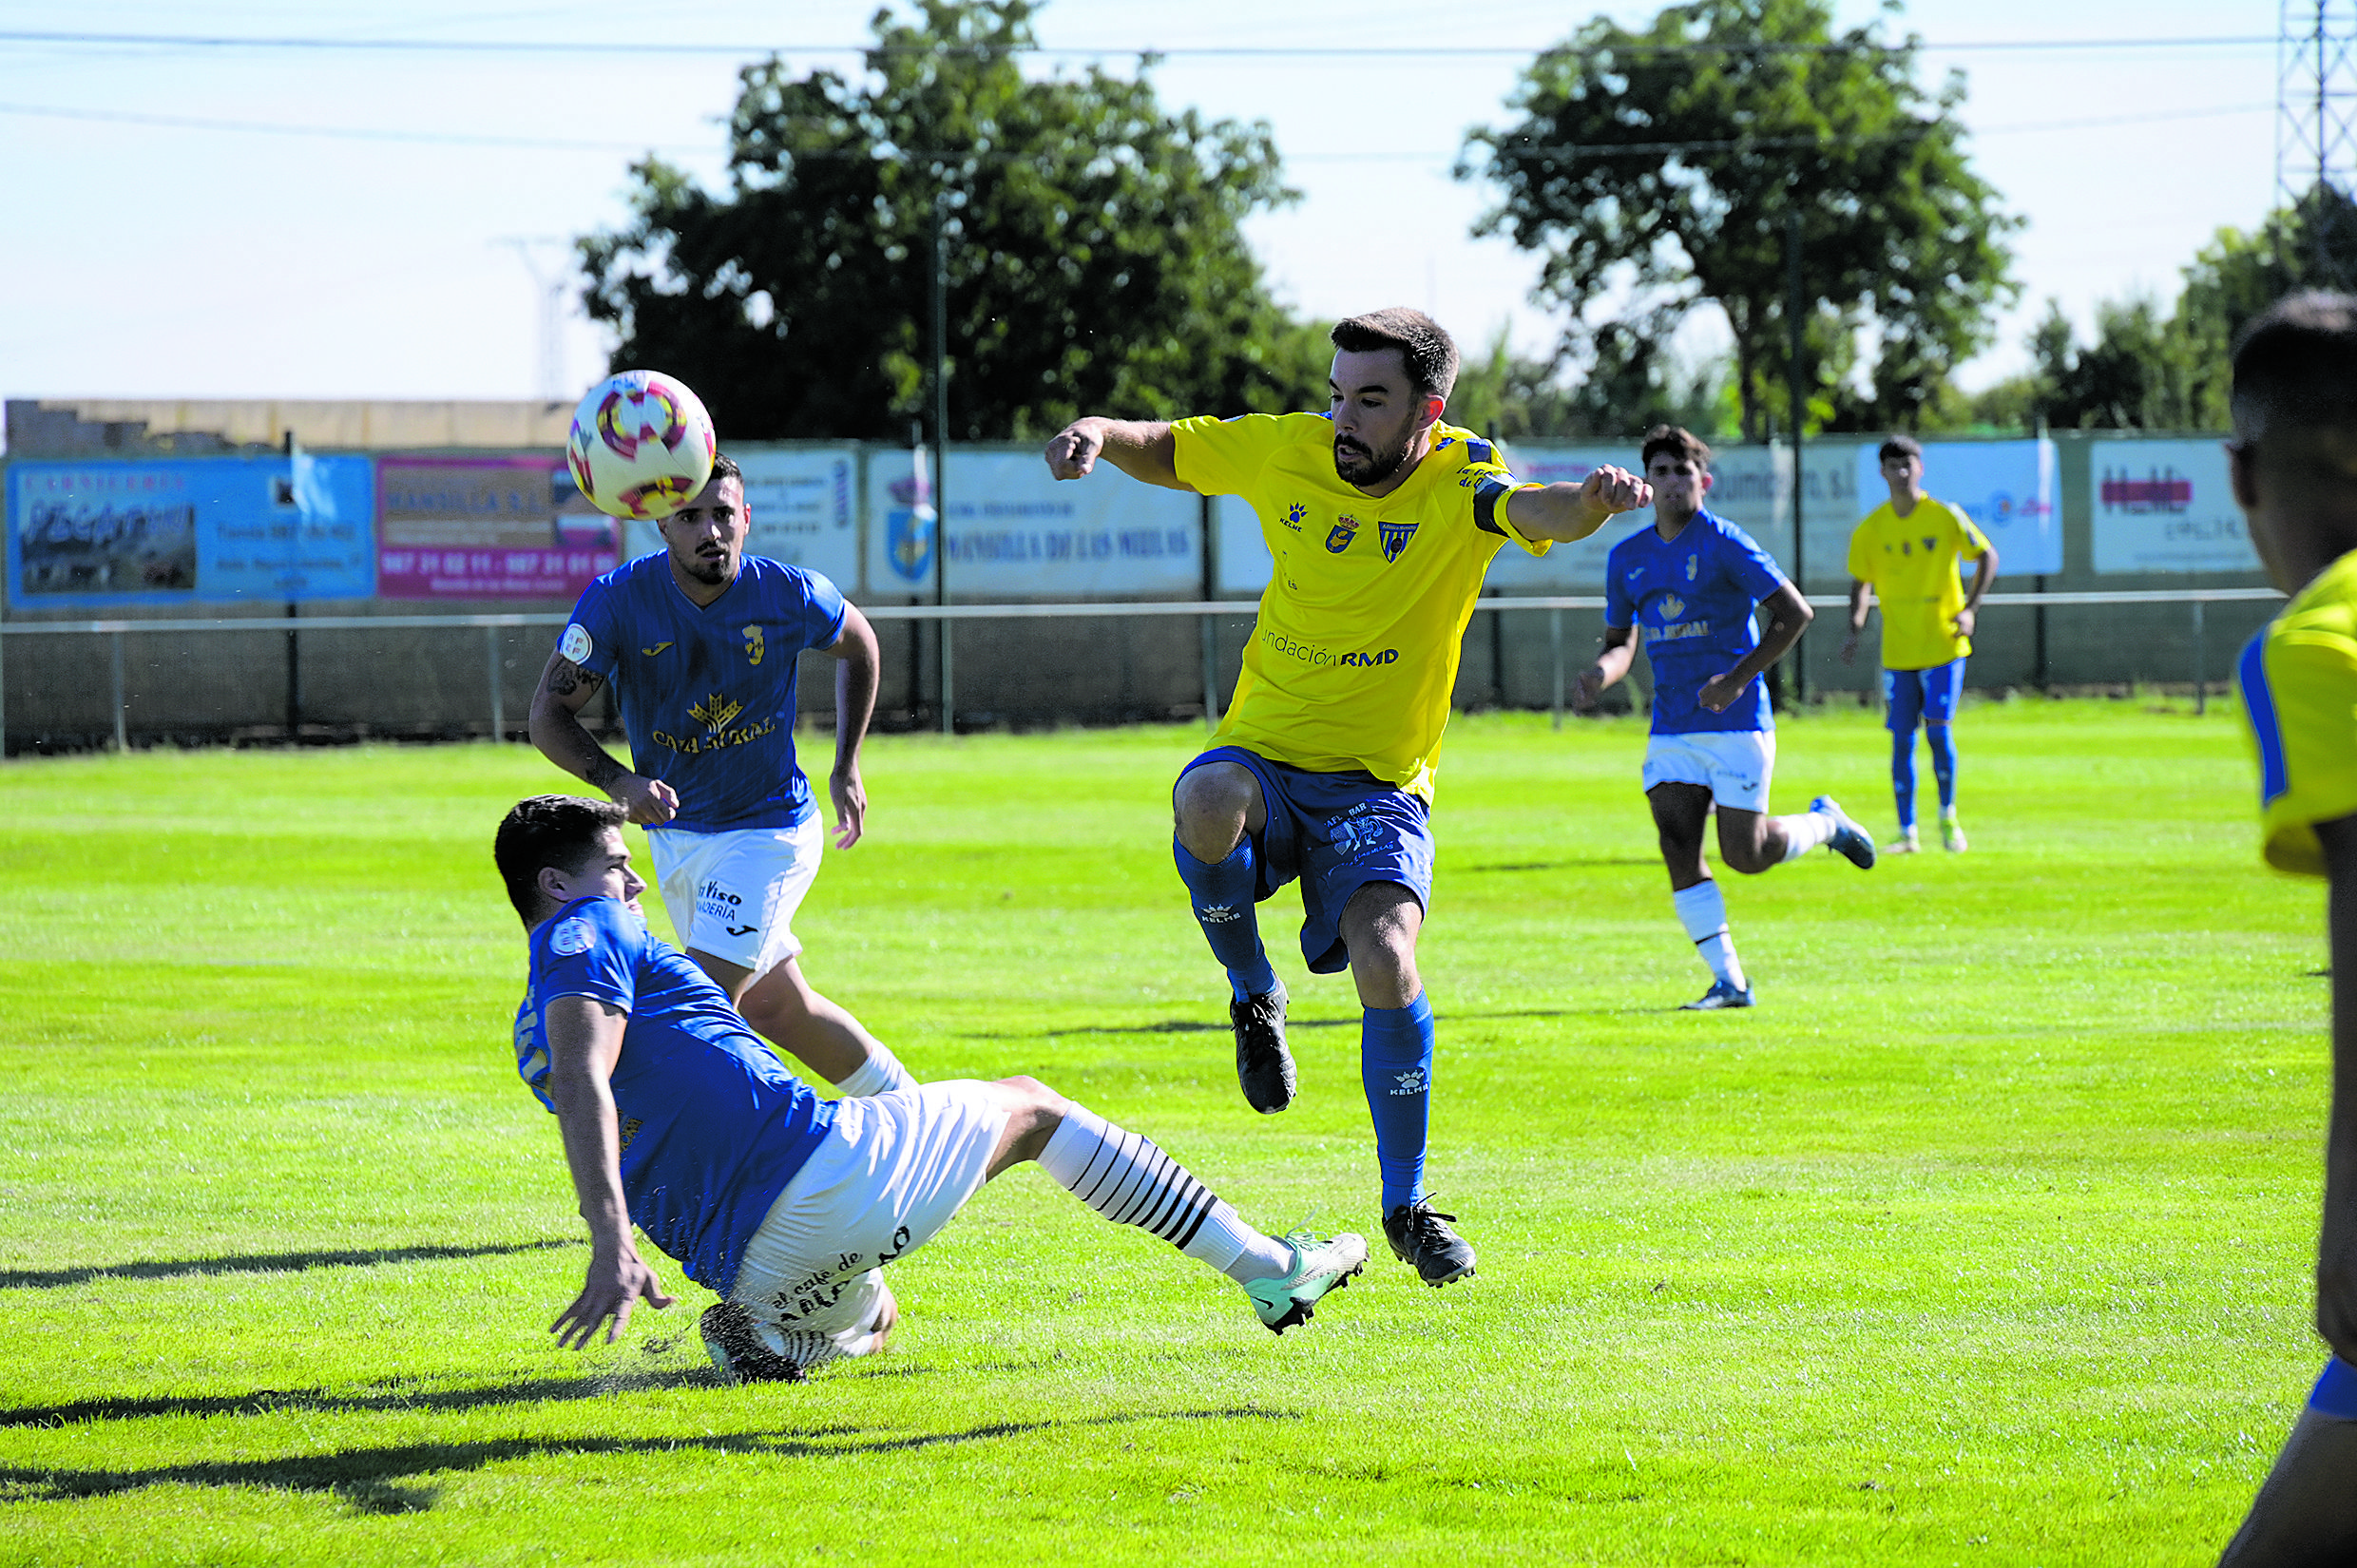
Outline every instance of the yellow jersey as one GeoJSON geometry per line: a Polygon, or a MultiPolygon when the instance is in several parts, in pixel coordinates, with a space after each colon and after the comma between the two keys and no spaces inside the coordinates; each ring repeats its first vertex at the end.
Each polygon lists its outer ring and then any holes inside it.
{"type": "Polygon", "coordinates": [[[1882,665],[1891,670],[1931,669],[1970,654],[1970,640],[1957,633],[1954,621],[1964,605],[1959,560],[1977,560],[1990,549],[1989,540],[1961,509],[1926,496],[1904,517],[1888,502],[1866,517],[1854,530],[1849,552],[1849,575],[1873,586],[1882,610],[1882,665]]]}
{"type": "Polygon", "coordinates": [[[1186,419],[1174,425],[1177,477],[1202,493],[1238,495],[1254,507],[1274,564],[1230,706],[1212,739],[1317,773],[1360,770],[1428,801],[1466,630],[1488,564],[1508,539],[1536,556],[1550,546],[1513,528],[1505,498],[1523,485],[1499,462],[1493,446],[1460,428],[1434,425],[1431,449],[1398,490],[1371,499],[1336,475],[1332,419],[1317,413],[1186,419]]]}
{"type": "Polygon", "coordinates": [[[2322,877],[2326,869],[2314,825],[2357,814],[2357,551],[2342,556],[2307,586],[2246,646],[2236,672],[2260,764],[2263,853],[2269,864],[2287,871],[2322,877]]]}

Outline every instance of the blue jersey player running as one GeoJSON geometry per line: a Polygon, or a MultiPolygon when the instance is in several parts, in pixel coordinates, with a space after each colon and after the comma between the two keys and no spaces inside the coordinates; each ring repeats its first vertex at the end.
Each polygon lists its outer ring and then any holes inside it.
{"type": "Polygon", "coordinates": [[[1773,719],[1761,677],[1798,639],[1813,613],[1773,559],[1743,529],[1703,508],[1712,482],[1709,447],[1682,428],[1663,426],[1649,432],[1640,455],[1654,498],[1655,524],[1618,544],[1608,555],[1606,626],[1601,655],[1574,688],[1575,709],[1593,712],[1601,692],[1626,676],[1640,640],[1654,671],[1653,718],[1642,775],[1680,921],[1715,977],[1709,989],[1687,1009],[1749,1008],[1755,997],[1732,944],[1724,899],[1704,857],[1704,823],[1715,806],[1721,857],[1731,870],[1753,875],[1828,844],[1864,870],[1876,862],[1872,838],[1827,796],[1818,796],[1805,814],[1766,815],[1774,757],[1773,719]],[[1764,638],[1756,630],[1753,604],[1765,607],[1771,623],[1764,638]]]}
{"type": "Polygon", "coordinates": [[[529,732],[539,749],[561,768],[609,794],[647,833],[659,889],[690,957],[717,980],[754,1026],[846,1094],[864,1094],[913,1081],[890,1052],[847,1011],[815,991],[802,973],[791,921],[814,881],[824,847],[824,829],[794,746],[799,654],[821,649],[837,660],[835,758],[829,781],[842,849],[860,839],[866,804],[857,757],[873,708],[878,671],[877,641],[865,617],[823,575],[743,552],[750,522],[740,468],[722,454],[703,490],[659,525],[666,547],[598,578],[582,595],[533,698],[529,732]],[[578,713],[605,683],[612,682],[632,748],[632,768],[624,769],[580,724],[578,713]]]}
{"type": "Polygon", "coordinates": [[[1030,1159],[1106,1218],[1144,1229],[1242,1286],[1262,1324],[1279,1333],[1310,1317],[1314,1304],[1364,1268],[1366,1242],[1356,1235],[1267,1237],[1147,1139],[1110,1124],[1031,1079],[942,1082],[829,1102],[782,1067],[710,975],[645,929],[618,804],[551,794],[520,802],[499,826],[493,854],[528,936],[529,978],[513,1031],[519,1075],[559,1123],[565,1155],[593,1248],[581,1292],[550,1327],[568,1345],[619,1337],[639,1299],[660,1310],[673,1301],[634,1244],[632,1225],[720,1298],[699,1324],[710,1357],[730,1381],[798,1381],[819,1364],[881,1349],[899,1314],[879,1269],[927,1243],[984,1181],[1030,1159]]]}

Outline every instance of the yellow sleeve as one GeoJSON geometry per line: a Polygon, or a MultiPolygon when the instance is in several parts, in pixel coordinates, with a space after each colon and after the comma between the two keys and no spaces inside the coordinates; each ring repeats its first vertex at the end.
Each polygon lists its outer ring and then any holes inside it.
{"type": "Polygon", "coordinates": [[[1856,525],[1850,540],[1847,565],[1849,573],[1855,580],[1871,583],[1872,580],[1872,553],[1869,535],[1873,521],[1873,513],[1856,525]]]}
{"type": "Polygon", "coordinates": [[[1953,519],[1957,530],[1958,553],[1960,559],[1977,561],[1992,548],[1986,536],[1962,508],[1949,504],[1946,507],[1953,519]]]}
{"type": "Polygon", "coordinates": [[[1277,415],[1250,414],[1225,419],[1215,416],[1200,416],[1174,422],[1174,466],[1178,479],[1206,495],[1245,495],[1285,436],[1277,415]]]}
{"type": "Polygon", "coordinates": [[[1503,536],[1533,556],[1543,556],[1551,549],[1553,541],[1529,537],[1508,516],[1510,496],[1521,491],[1545,488],[1542,483],[1522,481],[1501,463],[1476,460],[1466,462],[1458,483],[1472,492],[1474,520],[1478,527],[1503,536]]]}
{"type": "Polygon", "coordinates": [[[2357,641],[2327,628],[2289,626],[2269,633],[2253,651],[2259,655],[2257,670],[2245,659],[2244,693],[2260,755],[2265,859],[2277,869],[2301,874],[2323,876],[2325,866],[2314,825],[2357,814],[2357,641]]]}

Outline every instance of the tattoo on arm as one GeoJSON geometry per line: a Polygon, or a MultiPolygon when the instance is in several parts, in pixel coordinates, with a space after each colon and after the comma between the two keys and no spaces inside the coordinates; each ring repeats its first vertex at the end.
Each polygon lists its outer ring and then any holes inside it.
{"type": "Polygon", "coordinates": [[[548,683],[551,694],[561,698],[570,698],[577,692],[592,696],[604,683],[603,678],[567,660],[559,660],[549,676],[548,683]]]}
{"type": "Polygon", "coordinates": [[[608,789],[613,782],[628,771],[601,747],[595,747],[596,756],[588,764],[583,775],[585,782],[602,790],[608,789]]]}

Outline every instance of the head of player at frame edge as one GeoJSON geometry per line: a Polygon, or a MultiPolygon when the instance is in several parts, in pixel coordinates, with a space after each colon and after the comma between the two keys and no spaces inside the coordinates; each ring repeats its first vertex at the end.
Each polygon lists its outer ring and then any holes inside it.
{"type": "Polygon", "coordinates": [[[611,802],[549,794],[521,801],[501,823],[494,841],[494,858],[511,902],[527,930],[532,930],[565,906],[580,898],[597,895],[616,899],[635,913],[642,913],[638,901],[647,885],[630,864],[630,853],[619,829],[627,816],[624,809],[611,802]]]}
{"type": "Polygon", "coordinates": [[[1701,508],[1715,482],[1709,467],[1712,454],[1707,445],[1679,426],[1658,426],[1648,434],[1640,449],[1640,468],[1652,488],[1656,525],[1665,538],[1675,536],[1701,508]]]}
{"type": "Polygon", "coordinates": [[[2252,542],[2275,586],[2295,594],[2329,564],[2357,546],[2357,296],[2311,291],[2286,296],[2244,326],[2233,351],[2231,408],[2234,437],[2227,444],[2233,493],[2249,518],[2252,542]]]}
{"type": "Polygon", "coordinates": [[[1330,336],[1336,347],[1330,375],[1330,408],[1334,426],[1333,453],[1337,476],[1370,496],[1386,496],[1400,487],[1429,450],[1431,427],[1439,420],[1460,366],[1459,351],[1448,334],[1423,312],[1393,306],[1337,322],[1330,336]]]}
{"type": "Polygon", "coordinates": [[[733,583],[739,570],[750,522],[740,468],[727,454],[718,454],[706,485],[681,507],[657,522],[666,546],[675,582],[700,604],[733,583]]]}

